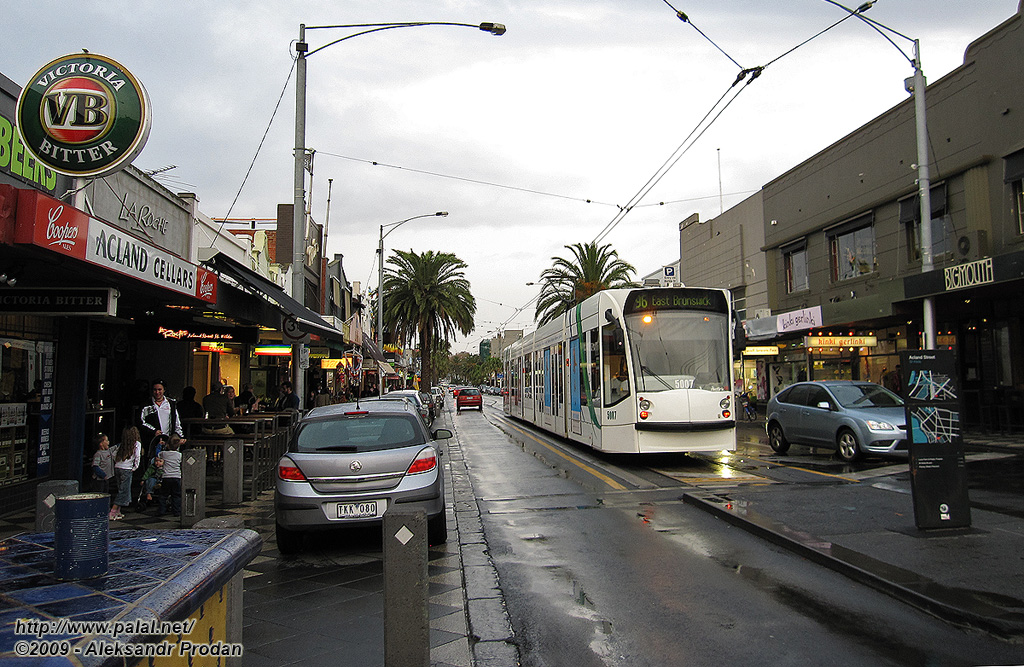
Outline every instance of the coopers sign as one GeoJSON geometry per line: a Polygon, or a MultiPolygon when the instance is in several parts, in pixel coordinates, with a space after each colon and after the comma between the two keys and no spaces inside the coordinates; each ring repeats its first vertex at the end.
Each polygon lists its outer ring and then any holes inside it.
{"type": "Polygon", "coordinates": [[[49,63],[37,72],[23,89],[17,103],[17,126],[25,148],[41,163],[60,173],[76,177],[95,177],[113,173],[129,163],[140,153],[148,138],[151,124],[151,110],[148,95],[140,82],[126,69],[111,58],[91,53],[65,55],[49,63]]]}
{"type": "Polygon", "coordinates": [[[106,268],[114,272],[211,303],[216,303],[217,278],[215,274],[73,208],[35,191],[23,190],[19,192],[18,216],[19,220],[14,242],[32,244],[106,268]]]}

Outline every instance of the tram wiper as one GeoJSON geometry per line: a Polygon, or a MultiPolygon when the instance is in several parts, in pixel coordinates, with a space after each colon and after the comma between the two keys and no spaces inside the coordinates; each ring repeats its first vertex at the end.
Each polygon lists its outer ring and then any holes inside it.
{"type": "Polygon", "coordinates": [[[666,388],[671,390],[675,388],[660,376],[645,365],[641,364],[641,370],[660,381],[666,388]]]}

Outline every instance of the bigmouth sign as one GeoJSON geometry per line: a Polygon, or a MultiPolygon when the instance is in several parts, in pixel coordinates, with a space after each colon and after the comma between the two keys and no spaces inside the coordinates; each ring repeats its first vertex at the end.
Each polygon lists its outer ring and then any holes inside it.
{"type": "Polygon", "coordinates": [[[39,162],[58,172],[74,177],[98,177],[117,171],[132,161],[145,145],[151,127],[151,110],[148,95],[140,82],[126,69],[111,58],[91,53],[66,55],[51,62],[38,71],[23,89],[17,103],[17,125],[24,145],[39,162]]]}

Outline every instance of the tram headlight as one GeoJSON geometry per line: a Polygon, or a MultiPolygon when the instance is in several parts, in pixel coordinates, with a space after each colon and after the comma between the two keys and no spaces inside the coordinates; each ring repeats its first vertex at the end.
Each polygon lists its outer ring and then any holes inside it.
{"type": "Polygon", "coordinates": [[[731,399],[728,395],[722,399],[720,403],[720,407],[724,410],[728,409],[731,405],[731,399]]]}
{"type": "Polygon", "coordinates": [[[641,399],[639,402],[639,406],[641,410],[646,411],[650,410],[652,406],[651,402],[646,399],[641,399]]]}

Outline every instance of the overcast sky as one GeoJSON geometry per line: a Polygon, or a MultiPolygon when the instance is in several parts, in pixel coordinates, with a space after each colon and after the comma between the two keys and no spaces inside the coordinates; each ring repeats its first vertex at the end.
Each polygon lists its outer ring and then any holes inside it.
{"type": "MultiPolygon", "coordinates": [[[[862,22],[851,19],[773,63],[773,59],[842,18],[845,12],[824,0],[670,0],[692,23],[683,23],[664,0],[350,0],[287,2],[224,0],[3,0],[0,16],[0,71],[21,85],[52,58],[83,49],[119,60],[145,84],[155,109],[149,142],[134,164],[145,170],[177,165],[160,180],[173,190],[197,192],[203,212],[212,217],[274,217],[277,203],[291,203],[295,97],[292,55],[300,23],[306,26],[409,21],[499,22],[508,28],[501,38],[471,28],[431,26],[386,31],[334,45],[308,59],[307,147],[317,150],[312,196],[314,219],[326,219],[328,179],[333,179],[327,252],[344,254],[348,279],[376,286],[375,252],[380,225],[445,209],[449,217],[414,220],[387,237],[386,248],[451,251],[464,260],[478,305],[476,332],[456,343],[454,351],[471,350],[498,328],[528,328],[534,308],[515,312],[537,294],[533,283],[566,244],[591,241],[648,182],[731,85],[740,68],[769,64],[605,239],[643,276],[678,258],[678,222],[695,212],[707,220],[736,204],[776,177],[906,98],[903,81],[913,73],[905,57],[862,22]],[[269,124],[270,130],[237,202],[232,205],[269,124]]],[[[933,82],[961,64],[967,44],[1015,14],[1018,0],[881,0],[865,15],[921,42],[924,73],[933,82]]],[[[349,33],[307,29],[307,41],[313,50],[349,33]]],[[[909,55],[913,46],[894,37],[909,55]]]]}

